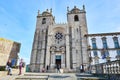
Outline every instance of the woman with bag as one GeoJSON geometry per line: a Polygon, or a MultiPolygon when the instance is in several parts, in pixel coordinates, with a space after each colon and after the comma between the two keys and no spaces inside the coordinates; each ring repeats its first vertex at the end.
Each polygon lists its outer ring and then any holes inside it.
{"type": "Polygon", "coordinates": [[[23,59],[20,59],[19,68],[19,75],[23,74],[22,73],[22,67],[24,67],[23,64],[24,66],[23,59]]]}

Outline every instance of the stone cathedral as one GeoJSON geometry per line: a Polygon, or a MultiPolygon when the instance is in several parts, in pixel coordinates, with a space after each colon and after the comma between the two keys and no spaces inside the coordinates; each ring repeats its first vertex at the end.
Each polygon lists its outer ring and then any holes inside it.
{"type": "Polygon", "coordinates": [[[36,26],[36,27],[33,44],[31,55],[30,66],[30,70],[33,72],[38,72],[42,70],[42,68],[46,68],[47,64],[48,65],[50,70],[53,71],[55,70],[55,66],[58,65],[65,71],[74,71],[79,68],[82,64],[86,67],[89,63],[89,57],[87,49],[88,45],[88,41],[86,37],[83,35],[88,34],[88,31],[86,19],[86,14],[85,7],[84,4],[82,9],[78,9],[75,5],[73,9],[69,10],[69,7],[67,7],[67,23],[63,24],[59,24],[55,23],[55,18],[52,14],[52,9],[48,10],[48,9],[45,11],[41,13],[38,11],[36,26]]]}

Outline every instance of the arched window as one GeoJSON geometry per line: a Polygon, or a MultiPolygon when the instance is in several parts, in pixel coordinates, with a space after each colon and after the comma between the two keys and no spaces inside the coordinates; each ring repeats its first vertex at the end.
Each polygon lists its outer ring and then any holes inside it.
{"type": "Polygon", "coordinates": [[[42,23],[42,24],[46,24],[46,18],[43,18],[42,23]]]}
{"type": "Polygon", "coordinates": [[[58,31],[55,35],[55,37],[58,41],[59,40],[63,38],[63,34],[59,32],[58,31]]]}
{"type": "Polygon", "coordinates": [[[74,17],[74,21],[79,21],[79,19],[78,15],[75,15],[74,17]]]}

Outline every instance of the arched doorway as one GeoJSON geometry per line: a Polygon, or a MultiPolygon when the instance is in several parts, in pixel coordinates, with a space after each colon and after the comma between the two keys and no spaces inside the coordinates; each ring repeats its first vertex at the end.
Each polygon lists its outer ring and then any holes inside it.
{"type": "Polygon", "coordinates": [[[56,55],[55,58],[55,63],[56,65],[60,65],[61,67],[61,55],[56,55]]]}

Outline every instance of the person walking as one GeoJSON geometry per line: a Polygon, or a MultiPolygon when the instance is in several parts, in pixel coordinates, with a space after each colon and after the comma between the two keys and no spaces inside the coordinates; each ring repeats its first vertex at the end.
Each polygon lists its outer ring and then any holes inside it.
{"type": "Polygon", "coordinates": [[[46,69],[48,73],[49,68],[48,64],[46,68],[46,69]]]}
{"type": "Polygon", "coordinates": [[[20,59],[19,66],[19,75],[23,74],[22,73],[22,68],[24,64],[23,61],[23,59],[20,59]]]}
{"type": "Polygon", "coordinates": [[[60,73],[60,66],[61,65],[57,64],[57,73],[60,73]]]}
{"type": "Polygon", "coordinates": [[[80,67],[80,72],[83,73],[84,71],[84,67],[82,63],[80,67]]]}
{"type": "Polygon", "coordinates": [[[12,75],[12,65],[11,60],[8,60],[7,65],[6,64],[8,72],[7,75],[12,75]]]}

